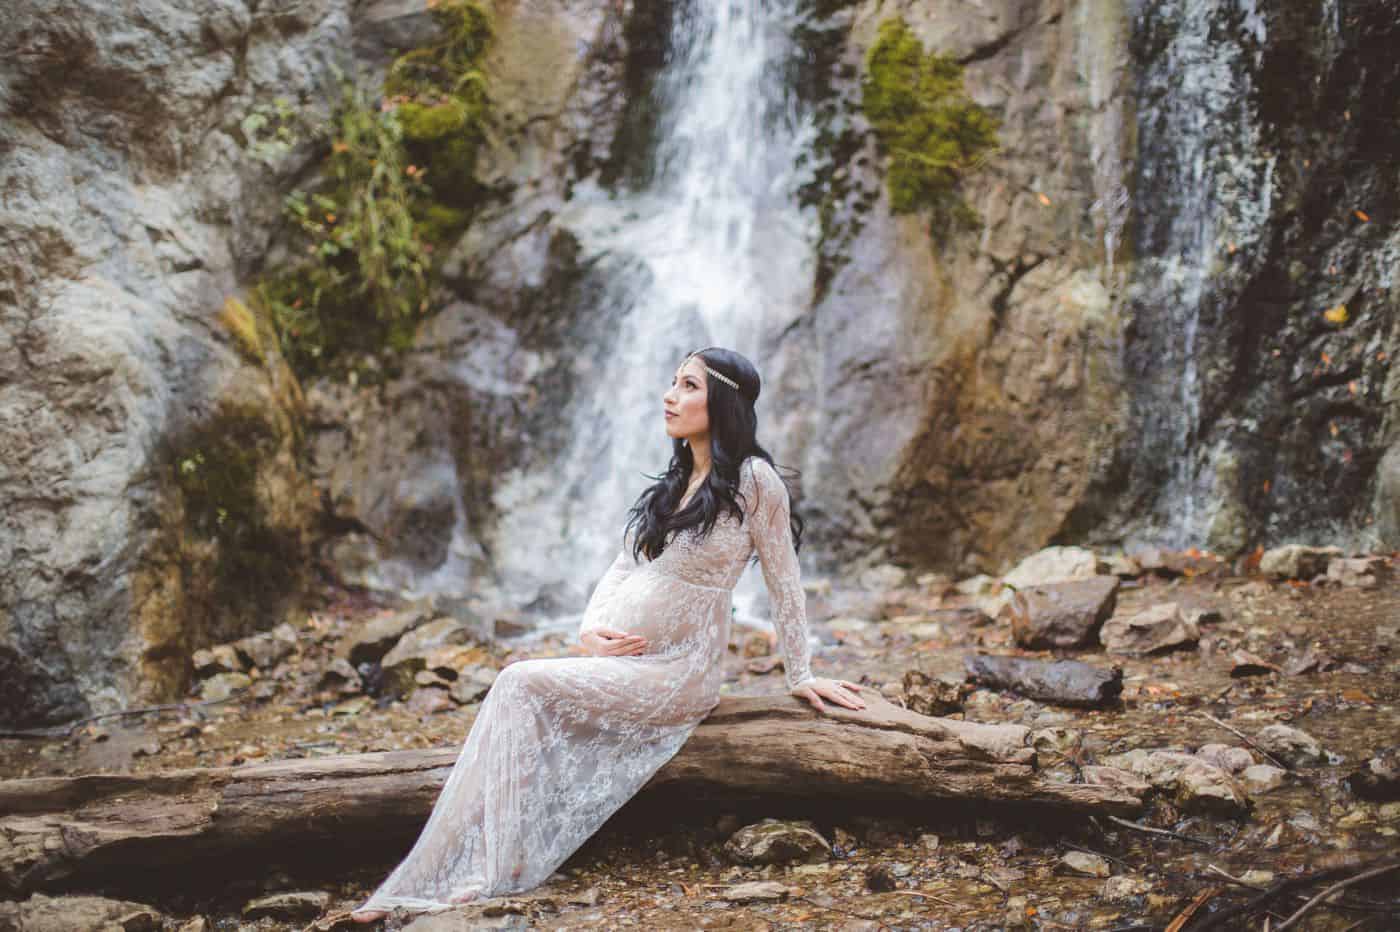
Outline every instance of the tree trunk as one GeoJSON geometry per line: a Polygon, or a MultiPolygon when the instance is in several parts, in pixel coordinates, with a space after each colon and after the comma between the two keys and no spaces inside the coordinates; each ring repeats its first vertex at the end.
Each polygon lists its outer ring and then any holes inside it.
{"type": "MultiPolygon", "coordinates": [[[[234,855],[318,845],[342,859],[383,857],[383,838],[411,837],[421,828],[459,752],[451,748],[355,754],[153,774],[20,779],[0,782],[0,893],[19,897],[35,891],[121,885],[123,875],[140,871],[149,883],[152,868],[185,865],[218,855],[226,877],[234,855]]],[[[1141,808],[1142,800],[1118,788],[1050,782],[1037,774],[1026,727],[1012,725],[985,725],[920,716],[870,693],[864,712],[834,708],[823,716],[796,698],[725,698],[647,786],[713,796],[764,795],[860,799],[963,800],[1032,804],[1071,810],[1129,813],[1141,808]]],[[[266,862],[249,858],[250,871],[266,862]]]]}

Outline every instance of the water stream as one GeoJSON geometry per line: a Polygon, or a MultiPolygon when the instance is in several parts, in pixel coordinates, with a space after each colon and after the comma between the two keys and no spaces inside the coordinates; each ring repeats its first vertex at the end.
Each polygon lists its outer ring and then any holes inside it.
{"type": "MultiPolygon", "coordinates": [[[[811,126],[784,85],[782,64],[790,54],[797,5],[791,0],[758,3],[694,0],[676,14],[668,65],[658,84],[661,113],[652,179],[643,190],[616,192],[581,184],[559,218],[605,271],[608,284],[599,308],[582,308],[583,315],[604,315],[618,323],[600,336],[601,349],[579,363],[599,360],[582,378],[583,396],[574,400],[572,439],[547,475],[508,476],[496,493],[502,519],[494,555],[510,600],[527,604],[534,589],[554,585],[560,603],[582,608],[582,599],[617,550],[629,505],[669,460],[672,442],[665,432],[661,398],[686,351],[714,344],[732,348],[748,356],[764,372],[763,340],[810,305],[815,218],[796,204],[798,154],[810,144],[811,126]]],[[[759,400],[760,442],[775,448],[763,429],[771,392],[759,400]]],[[[750,572],[736,600],[753,587],[750,572]]]]}

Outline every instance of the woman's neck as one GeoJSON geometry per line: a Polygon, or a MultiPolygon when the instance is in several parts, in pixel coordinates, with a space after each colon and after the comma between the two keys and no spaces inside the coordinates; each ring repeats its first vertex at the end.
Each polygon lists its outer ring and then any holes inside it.
{"type": "Polygon", "coordinates": [[[702,445],[691,444],[692,466],[692,476],[708,474],[711,464],[711,459],[708,441],[702,445]]]}

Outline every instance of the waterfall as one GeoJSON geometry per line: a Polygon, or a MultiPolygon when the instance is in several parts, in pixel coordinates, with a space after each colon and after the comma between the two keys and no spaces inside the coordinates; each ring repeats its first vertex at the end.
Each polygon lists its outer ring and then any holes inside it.
{"type": "MultiPolygon", "coordinates": [[[[572,438],[547,470],[507,475],[498,487],[496,504],[502,517],[493,554],[510,602],[529,604],[533,592],[554,589],[560,604],[581,612],[583,598],[618,549],[628,507],[671,457],[661,399],[687,350],[722,345],[747,355],[764,372],[760,351],[766,335],[786,325],[810,305],[816,218],[796,205],[798,158],[814,130],[783,83],[783,64],[792,53],[792,32],[798,15],[795,0],[738,3],[731,0],[692,0],[676,13],[667,67],[657,84],[661,111],[652,178],[642,191],[609,192],[589,183],[579,185],[557,221],[573,233],[609,283],[594,308],[581,308],[583,316],[615,321],[593,346],[560,363],[578,367],[581,395],[571,403],[572,438]]],[[[763,432],[765,406],[774,402],[767,383],[759,404],[760,440],[781,457],[781,441],[763,432]]]]}
{"type": "Polygon", "coordinates": [[[1265,230],[1270,211],[1273,159],[1262,154],[1260,131],[1250,105],[1254,95],[1249,44],[1262,41],[1264,25],[1251,0],[1136,0],[1132,15],[1137,32],[1158,35],[1166,47],[1139,78],[1138,252],[1139,260],[1130,297],[1136,326],[1134,419],[1145,453],[1139,461],[1159,475],[1149,485],[1159,490],[1152,515],[1140,515],[1136,532],[1156,543],[1179,547],[1207,544],[1218,500],[1213,464],[1218,452],[1205,446],[1202,399],[1209,387],[1201,366],[1220,308],[1232,305],[1221,270],[1236,252],[1253,248],[1265,230]]]}

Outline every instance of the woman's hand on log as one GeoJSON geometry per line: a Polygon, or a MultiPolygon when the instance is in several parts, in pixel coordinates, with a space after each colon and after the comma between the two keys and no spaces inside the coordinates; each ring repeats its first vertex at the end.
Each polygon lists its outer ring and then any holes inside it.
{"type": "Polygon", "coordinates": [[[610,628],[598,627],[583,633],[579,639],[586,653],[593,656],[625,656],[643,654],[647,645],[645,638],[639,635],[632,635],[610,628]]]}
{"type": "Polygon", "coordinates": [[[791,695],[805,699],[819,711],[827,711],[821,698],[826,698],[833,703],[847,708],[859,710],[867,707],[865,702],[857,693],[863,688],[860,684],[845,680],[824,678],[812,678],[799,684],[790,691],[791,695]]]}

